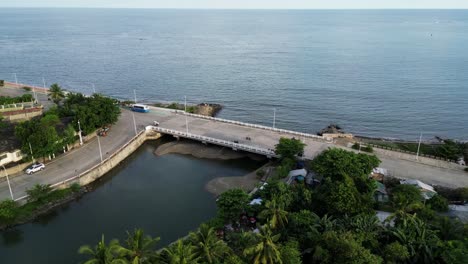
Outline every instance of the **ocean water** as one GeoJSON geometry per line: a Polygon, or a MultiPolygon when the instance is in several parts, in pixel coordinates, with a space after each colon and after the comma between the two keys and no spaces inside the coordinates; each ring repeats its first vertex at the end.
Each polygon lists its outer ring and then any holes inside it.
{"type": "Polygon", "coordinates": [[[220,117],[268,125],[273,123],[273,109],[276,109],[276,126],[306,132],[315,132],[332,122],[340,124],[348,131],[368,136],[400,138],[417,140],[421,131],[426,139],[437,136],[468,140],[468,10],[390,10],[318,11],[222,10],[90,9],[0,9],[0,79],[14,80],[13,72],[17,74],[18,82],[41,85],[43,76],[48,84],[56,82],[76,91],[91,93],[91,83],[95,83],[97,91],[123,99],[131,99],[135,88],[138,101],[181,101],[186,96],[189,103],[210,102],[224,104],[220,117]]]}

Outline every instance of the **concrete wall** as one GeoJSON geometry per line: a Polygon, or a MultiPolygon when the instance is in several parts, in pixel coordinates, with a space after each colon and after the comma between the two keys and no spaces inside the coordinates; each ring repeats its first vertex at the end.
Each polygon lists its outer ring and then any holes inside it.
{"type": "Polygon", "coordinates": [[[52,185],[53,187],[58,188],[65,188],[76,182],[83,186],[88,184],[98,179],[103,176],[130,155],[136,150],[147,140],[151,140],[160,138],[161,134],[152,132],[142,131],[129,142],[123,146],[115,152],[101,164],[97,164],[97,165],[82,173],[74,177],[59,183],[52,185]]]}
{"type": "Polygon", "coordinates": [[[19,122],[31,119],[31,118],[42,115],[43,111],[42,109],[37,109],[37,111],[26,111],[22,113],[10,114],[4,113],[3,115],[4,119],[9,121],[12,122],[19,122]]]}
{"type": "Polygon", "coordinates": [[[420,156],[417,160],[416,155],[389,150],[382,149],[378,148],[373,148],[374,153],[378,156],[380,155],[385,156],[387,156],[400,159],[412,161],[424,164],[441,168],[461,170],[465,169],[464,168],[464,166],[454,163],[443,160],[434,159],[420,156]]]}
{"type": "Polygon", "coordinates": [[[11,152],[5,152],[0,155],[1,156],[7,155],[6,156],[6,157],[1,159],[0,162],[0,166],[3,165],[13,162],[15,162],[19,161],[23,158],[22,154],[20,150],[15,150],[11,152]]]}

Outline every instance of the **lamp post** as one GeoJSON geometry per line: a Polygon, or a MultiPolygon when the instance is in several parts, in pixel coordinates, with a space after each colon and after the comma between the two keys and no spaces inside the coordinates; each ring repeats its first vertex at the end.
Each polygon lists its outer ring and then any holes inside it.
{"type": "Polygon", "coordinates": [[[17,77],[16,73],[13,73],[13,74],[15,78],[15,81],[17,87],[18,85],[17,77]]]}
{"type": "Polygon", "coordinates": [[[30,142],[28,142],[30,150],[31,156],[34,163],[35,161],[33,154],[32,147],[30,142]]]}
{"type": "Polygon", "coordinates": [[[185,95],[184,98],[184,111],[187,112],[187,99],[185,95]]]}
{"type": "Polygon", "coordinates": [[[422,137],[422,133],[421,131],[420,136],[418,144],[417,152],[416,156],[416,160],[419,160],[419,156],[420,148],[422,137]]]}
{"type": "Polygon", "coordinates": [[[79,119],[78,122],[77,121],[79,128],[79,133],[80,145],[83,145],[82,134],[80,123],[79,119]]]}
{"type": "Polygon", "coordinates": [[[136,94],[136,90],[135,89],[133,90],[134,94],[134,99],[135,105],[137,103],[136,94]]]}
{"type": "Polygon", "coordinates": [[[92,83],[93,91],[94,95],[96,92],[95,85],[92,83]]]}
{"type": "Polygon", "coordinates": [[[100,155],[101,164],[103,161],[102,151],[100,141],[100,137],[101,136],[97,135],[98,143],[100,155]]]}
{"type": "Polygon", "coordinates": [[[12,201],[13,199],[14,201],[14,198],[12,190],[9,179],[9,177],[6,170],[5,166],[2,163],[2,166],[4,170],[5,176],[6,176],[9,189],[12,201]]]}
{"type": "Polygon", "coordinates": [[[275,128],[276,118],[276,108],[273,108],[273,128],[275,128]]]}

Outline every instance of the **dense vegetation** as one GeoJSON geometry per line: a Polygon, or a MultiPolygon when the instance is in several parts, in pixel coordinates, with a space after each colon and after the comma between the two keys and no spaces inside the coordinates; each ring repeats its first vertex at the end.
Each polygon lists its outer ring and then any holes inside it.
{"type": "Polygon", "coordinates": [[[21,223],[25,221],[31,220],[31,219],[37,211],[54,203],[70,196],[70,194],[77,193],[80,189],[80,185],[75,184],[68,188],[54,190],[48,185],[39,185],[39,184],[26,191],[29,196],[27,203],[21,206],[16,202],[9,199],[0,202],[0,228],[8,227],[17,223],[21,223]]]}
{"type": "Polygon", "coordinates": [[[112,124],[116,122],[120,114],[120,110],[115,100],[95,93],[92,97],[87,97],[79,93],[68,93],[64,100],[60,103],[63,93],[58,85],[55,84],[51,86],[51,96],[57,102],[57,106],[51,109],[42,116],[19,124],[15,128],[15,135],[20,140],[22,152],[28,154],[32,151],[34,157],[49,157],[64,150],[70,144],[76,141],[76,131],[78,131],[78,119],[82,130],[86,135],[105,125],[112,124]],[[56,89],[52,91],[53,86],[56,89]]]}
{"type": "Polygon", "coordinates": [[[2,96],[0,96],[0,105],[4,105],[20,103],[25,102],[32,102],[33,100],[33,96],[30,94],[24,94],[24,95],[16,97],[2,96]]]}
{"type": "Polygon", "coordinates": [[[338,149],[328,149],[311,162],[310,167],[324,178],[322,184],[314,188],[298,183],[288,186],[281,180],[270,181],[252,197],[240,189],[232,189],[222,194],[217,201],[218,210],[216,217],[185,238],[178,241],[160,251],[155,251],[157,239],[143,236],[141,229],[129,234],[127,240],[122,244],[115,240],[107,244],[102,240],[94,249],[88,246],[82,247],[79,252],[89,254],[89,263],[258,263],[286,263],[290,264],[307,263],[465,263],[468,256],[468,227],[457,220],[437,215],[434,210],[443,211],[447,209],[447,200],[441,196],[434,196],[431,200],[424,202],[420,192],[416,187],[393,183],[389,205],[393,213],[385,222],[381,223],[375,214],[374,209],[379,206],[372,198],[376,187],[375,182],[368,177],[372,169],[381,162],[374,156],[354,153],[338,149]],[[260,198],[263,202],[259,205],[250,205],[251,198],[260,198]]]}
{"type": "MultiPolygon", "coordinates": [[[[457,161],[460,157],[464,157],[465,161],[468,162],[468,143],[459,142],[452,140],[446,139],[442,140],[441,138],[441,142],[435,144],[421,143],[420,150],[420,154],[421,154],[439,157],[457,161]]],[[[398,149],[411,152],[416,153],[418,148],[418,143],[400,142],[389,142],[375,141],[371,141],[370,143],[381,146],[396,149],[398,149]]]]}

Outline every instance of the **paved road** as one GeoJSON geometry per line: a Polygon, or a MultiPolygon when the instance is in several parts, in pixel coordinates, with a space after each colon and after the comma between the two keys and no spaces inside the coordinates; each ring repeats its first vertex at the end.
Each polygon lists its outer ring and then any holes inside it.
{"type": "MultiPolygon", "coordinates": [[[[161,127],[182,131],[186,131],[186,117],[189,133],[231,141],[237,140],[241,143],[268,149],[274,147],[280,137],[292,137],[291,135],[270,131],[192,117],[174,113],[164,109],[155,109],[148,113],[134,113],[127,110],[122,110],[122,115],[118,122],[112,128],[107,136],[101,140],[104,158],[129,141],[135,134],[132,115],[134,114],[138,131],[155,121],[159,122],[161,127]],[[248,136],[251,140],[244,140],[248,136]]],[[[70,178],[100,162],[97,140],[95,139],[81,147],[58,158],[48,165],[45,170],[33,175],[15,175],[11,180],[13,191],[16,198],[24,195],[26,190],[38,183],[45,184],[52,184],[70,178]]],[[[468,186],[468,175],[460,170],[443,169],[405,160],[401,160],[384,156],[380,156],[382,167],[387,168],[393,175],[404,178],[419,179],[430,184],[436,184],[451,187],[457,187],[468,186]]],[[[306,157],[312,158],[324,150],[335,145],[322,142],[318,142],[308,138],[301,138],[307,145],[304,153],[306,157]]],[[[0,183],[0,200],[10,197],[6,181],[0,183]]]]}

